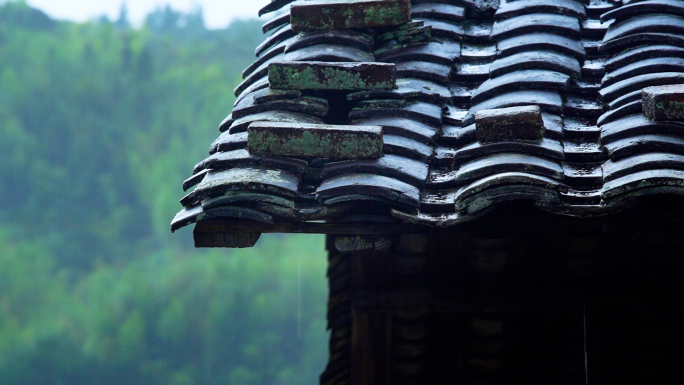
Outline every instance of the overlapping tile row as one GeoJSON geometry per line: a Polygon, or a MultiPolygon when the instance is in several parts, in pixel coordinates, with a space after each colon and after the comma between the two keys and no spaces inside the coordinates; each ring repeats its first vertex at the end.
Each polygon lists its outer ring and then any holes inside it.
{"type": "Polygon", "coordinates": [[[628,204],[639,196],[662,193],[684,194],[684,120],[676,114],[669,116],[661,116],[648,111],[648,103],[644,105],[642,98],[647,102],[663,97],[650,110],[660,109],[668,113],[678,109],[678,104],[666,105],[667,99],[681,97],[684,90],[681,86],[672,88],[660,86],[684,84],[684,3],[677,0],[648,0],[637,2],[629,2],[602,15],[601,19],[611,24],[600,45],[600,51],[610,56],[605,63],[606,75],[602,78],[600,94],[606,106],[606,112],[597,120],[601,131],[601,144],[610,158],[602,165],[604,182],[601,192],[605,205],[621,205],[628,204]]]}
{"type": "Polygon", "coordinates": [[[574,111],[572,107],[581,103],[583,97],[577,90],[582,81],[581,66],[587,54],[582,44],[582,23],[586,18],[586,11],[583,3],[575,0],[551,1],[517,1],[502,2],[496,14],[491,39],[497,43],[498,56],[490,67],[490,78],[481,85],[473,95],[473,105],[464,123],[472,123],[476,113],[481,110],[526,105],[538,105],[541,111],[545,130],[542,140],[521,142],[516,136],[498,143],[480,144],[482,157],[476,160],[467,159],[467,169],[478,163],[491,169],[485,172],[487,177],[471,184],[475,189],[490,190],[491,200],[485,194],[481,204],[473,199],[473,209],[479,209],[492,202],[516,199],[528,199],[543,207],[558,207],[565,203],[564,197],[573,194],[574,187],[566,177],[566,156],[568,142],[563,139],[567,119],[585,111],[574,111]],[[500,163],[508,166],[492,167],[491,163],[500,163]]]}
{"type": "MultiPolygon", "coordinates": [[[[340,29],[314,29],[294,32],[306,27],[306,11],[298,20],[285,8],[293,1],[272,1],[260,13],[283,12],[264,24],[264,32],[271,33],[256,50],[257,60],[243,72],[244,81],[235,89],[237,99],[231,113],[220,125],[221,134],[211,146],[210,157],[195,166],[194,175],[183,185],[186,190],[196,185],[195,189],[180,201],[186,208],[173,220],[172,231],[194,221],[221,217],[247,219],[268,223],[278,220],[301,221],[311,219],[324,219],[344,211],[350,206],[341,200],[321,205],[318,195],[329,197],[328,190],[337,191],[345,188],[338,186],[340,181],[331,180],[321,188],[322,177],[344,172],[344,166],[322,168],[332,160],[320,154],[299,152],[288,155],[275,152],[262,154],[258,149],[272,150],[273,146],[266,141],[278,133],[270,131],[257,138],[262,139],[261,148],[250,142],[249,126],[256,122],[283,126],[292,125],[292,130],[304,129],[303,134],[288,143],[279,143],[280,148],[293,148],[311,138],[306,127],[318,128],[315,147],[327,143],[329,151],[337,149],[336,140],[343,137],[347,140],[354,132],[341,132],[335,129],[320,135],[324,123],[342,124],[347,122],[344,92],[335,91],[342,88],[389,87],[394,85],[393,70],[375,64],[373,49],[375,30],[368,28],[340,29]],[[384,76],[390,72],[392,83],[386,85],[370,79],[384,76]],[[282,84],[287,82],[294,83],[293,79],[301,80],[299,84],[282,84]],[[327,71],[336,71],[334,76],[328,76],[327,71]],[[313,69],[320,73],[308,73],[313,69]]],[[[325,7],[325,2],[311,2],[306,5],[325,7]]],[[[386,184],[375,181],[376,187],[384,189],[386,184]]],[[[393,164],[390,158],[382,160],[382,164],[393,164]]],[[[333,153],[329,156],[341,156],[340,150],[333,153]]],[[[356,144],[346,141],[345,146],[352,147],[356,144]]],[[[367,178],[377,179],[372,173],[367,178]]],[[[267,131],[269,127],[258,127],[267,131]]]]}
{"type": "MultiPolygon", "coordinates": [[[[237,100],[231,114],[221,124],[219,138],[211,145],[210,156],[195,167],[193,176],[184,183],[185,190],[196,187],[180,201],[185,208],[173,221],[172,231],[198,220],[221,218],[258,221],[264,224],[321,220],[400,221],[426,225],[449,226],[477,218],[505,201],[525,200],[549,211],[580,216],[608,214],[644,192],[679,192],[682,150],[679,120],[653,121],[644,116],[640,95],[645,87],[684,83],[684,7],[679,0],[649,0],[636,2],[563,0],[454,1],[420,0],[307,1],[273,0],[260,14],[276,14],[262,28],[270,34],[256,50],[258,59],[244,71],[244,80],[236,89],[237,100]],[[388,7],[379,19],[366,16],[378,13],[376,7],[388,7]]],[[[236,245],[248,247],[255,237],[236,238],[236,245]]]]}
{"type": "Polygon", "coordinates": [[[466,37],[463,22],[466,14],[474,9],[475,4],[469,3],[454,5],[428,1],[412,3],[412,24],[376,35],[375,51],[378,60],[397,64],[397,89],[389,91],[371,91],[352,94],[347,97],[354,107],[350,113],[350,119],[354,124],[382,126],[384,130],[386,158],[392,161],[384,170],[379,168],[375,170],[376,174],[397,179],[406,185],[402,186],[403,191],[411,194],[411,201],[404,205],[392,204],[393,211],[401,217],[421,216],[422,197],[428,189],[426,185],[431,164],[450,155],[437,143],[443,131],[445,108],[451,104],[452,95],[450,88],[461,63],[462,40],[466,37]]]}
{"type": "Polygon", "coordinates": [[[504,1],[491,13],[474,20],[467,30],[472,32],[465,35],[461,57],[462,62],[451,86],[454,95],[445,118],[445,127],[436,147],[448,155],[434,160],[420,215],[410,219],[419,223],[449,225],[483,214],[496,203],[512,200],[532,200],[541,205],[556,206],[561,205],[561,195],[570,189],[564,182],[564,152],[563,139],[565,99],[572,87],[581,77],[580,63],[584,60],[585,52],[582,46],[580,22],[586,15],[583,3],[572,1],[504,1]],[[476,122],[477,114],[486,111],[504,109],[510,107],[535,107],[541,114],[543,136],[531,138],[519,130],[506,131],[506,119],[522,119],[523,110],[513,109],[499,115],[500,123],[476,122]],[[484,140],[479,133],[493,124],[495,128],[489,132],[508,132],[492,140],[484,140]]]}
{"type": "MultiPolygon", "coordinates": [[[[434,182],[439,175],[447,175],[453,170],[455,149],[453,135],[459,136],[456,141],[475,136],[467,134],[461,138],[462,120],[471,105],[471,96],[473,91],[487,77],[489,65],[496,53],[496,48],[489,40],[496,4],[481,1],[465,2],[456,2],[450,6],[429,1],[422,1],[414,7],[414,16],[433,27],[433,35],[442,42],[430,42],[426,47],[440,50],[446,58],[440,57],[450,68],[450,72],[440,79],[445,88],[441,98],[435,101],[439,103],[441,108],[441,123],[433,144],[434,152],[430,160],[429,176],[421,191],[420,206],[413,212],[394,207],[393,215],[401,220],[419,224],[447,226],[463,220],[456,211],[451,186],[444,186],[434,182]],[[441,47],[448,44],[451,49],[447,50],[441,47]]],[[[422,61],[432,62],[437,59],[426,57],[422,61]]]]}
{"type": "Polygon", "coordinates": [[[553,211],[582,215],[601,206],[600,190],[602,185],[601,165],[606,159],[599,142],[599,130],[595,122],[604,110],[598,93],[601,79],[604,73],[603,66],[606,56],[597,49],[610,23],[603,23],[599,20],[602,13],[615,7],[609,0],[604,1],[593,1],[585,5],[584,13],[580,19],[582,35],[582,48],[585,53],[583,58],[579,58],[581,76],[573,78],[567,93],[564,108],[563,142],[565,157],[563,164],[565,182],[569,187],[569,191],[562,194],[562,204],[553,211]]]}

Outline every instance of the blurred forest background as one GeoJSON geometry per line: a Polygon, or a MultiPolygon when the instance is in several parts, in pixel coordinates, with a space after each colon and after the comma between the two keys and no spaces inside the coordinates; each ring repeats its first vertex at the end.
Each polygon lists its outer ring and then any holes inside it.
{"type": "Polygon", "coordinates": [[[241,72],[254,58],[254,48],[263,40],[259,20],[237,21],[222,30],[206,30],[200,11],[184,15],[167,7],[151,13],[142,28],[131,28],[124,7],[118,20],[103,19],[87,23],[56,21],[21,1],[0,3],[0,383],[4,385],[70,385],[141,384],[187,385],[314,384],[328,359],[324,309],[327,293],[323,237],[265,235],[254,250],[194,250],[190,229],[171,235],[168,224],[180,207],[181,183],[207,154],[209,144],[218,136],[218,124],[230,111],[241,72]]]}

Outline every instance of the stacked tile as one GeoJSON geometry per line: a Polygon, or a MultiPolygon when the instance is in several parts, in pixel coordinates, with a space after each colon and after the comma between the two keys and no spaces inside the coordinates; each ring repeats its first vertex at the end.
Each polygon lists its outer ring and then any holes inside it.
{"type": "Polygon", "coordinates": [[[461,60],[458,64],[449,86],[452,93],[452,102],[459,110],[463,109],[468,110],[471,106],[471,98],[472,94],[482,82],[489,78],[489,66],[496,56],[497,51],[495,43],[490,41],[490,36],[494,19],[493,15],[495,10],[491,8],[490,12],[483,13],[476,9],[468,6],[467,11],[468,20],[465,24],[461,56],[461,60]]]}
{"type": "Polygon", "coordinates": [[[432,153],[432,148],[429,144],[437,132],[441,114],[441,107],[430,103],[407,101],[402,92],[406,89],[398,77],[398,90],[366,91],[349,95],[351,99],[360,98],[353,103],[355,107],[349,114],[350,121],[357,126],[379,126],[383,128],[383,146],[384,156],[378,159],[348,160],[324,164],[321,174],[323,180],[316,192],[324,204],[349,201],[362,202],[379,202],[394,207],[402,207],[410,210],[418,205],[420,188],[424,185],[428,170],[428,160],[432,153]]]}
{"type": "Polygon", "coordinates": [[[672,98],[677,99],[684,91],[683,86],[661,87],[668,85],[680,85],[684,83],[684,3],[677,0],[650,0],[626,4],[602,15],[601,19],[612,22],[600,46],[601,51],[611,56],[605,63],[606,73],[602,80],[600,93],[608,111],[599,118],[598,123],[601,129],[601,144],[610,157],[603,166],[604,184],[601,195],[608,204],[626,204],[640,196],[657,193],[667,193],[682,194],[684,185],[684,122],[677,114],[661,117],[648,107],[658,105],[664,109],[677,109],[678,102],[668,106],[659,103],[672,98]]]}
{"type": "Polygon", "coordinates": [[[559,143],[553,139],[549,139],[547,126],[558,123],[543,115],[539,106],[522,106],[479,111],[474,115],[477,143],[461,148],[456,154],[458,167],[454,172],[454,181],[461,184],[455,195],[457,209],[461,212],[469,215],[487,208],[496,203],[512,200],[531,200],[539,204],[543,203],[551,205],[559,203],[559,192],[568,189],[562,183],[563,173],[560,164],[563,154],[559,143]]]}
{"type": "MultiPolygon", "coordinates": [[[[210,147],[210,156],[195,167],[194,174],[184,185],[185,190],[197,187],[180,201],[185,209],[178,214],[172,224],[172,231],[193,222],[217,218],[245,219],[271,224],[278,220],[318,220],[337,215],[349,208],[344,199],[332,200],[338,192],[345,190],[346,178],[331,178],[348,172],[343,165],[328,168],[323,175],[329,179],[327,185],[321,186],[321,166],[334,160],[357,159],[361,162],[391,164],[394,158],[382,159],[382,133],[379,127],[357,127],[337,126],[346,123],[346,116],[340,121],[338,101],[347,93],[360,90],[394,88],[396,82],[394,65],[375,62],[373,50],[373,27],[407,23],[409,19],[408,0],[381,1],[365,0],[328,2],[315,1],[293,4],[290,11],[275,17],[264,25],[264,32],[274,31],[256,50],[258,59],[243,72],[244,81],[235,89],[237,99],[231,113],[220,125],[221,136],[210,147]],[[349,12],[376,16],[348,18],[336,17],[349,12]],[[323,197],[325,205],[319,203],[318,197],[323,197]],[[333,8],[340,12],[326,12],[333,8]]],[[[382,195],[395,196],[395,191],[404,187],[398,180],[394,186],[371,174],[361,180],[371,179],[368,187],[382,195]]],[[[261,10],[260,14],[277,11],[291,2],[275,0],[261,10]]],[[[399,200],[415,200],[418,193],[411,190],[399,200]]]]}
{"type": "Polygon", "coordinates": [[[471,107],[471,95],[488,76],[490,65],[496,54],[496,45],[490,41],[490,36],[497,4],[492,3],[485,8],[480,7],[477,3],[465,4],[467,20],[464,24],[464,31],[460,61],[457,63],[449,84],[451,99],[445,109],[443,130],[437,142],[436,155],[431,165],[430,176],[428,180],[428,189],[423,195],[420,218],[424,223],[446,225],[456,223],[463,220],[455,210],[453,195],[454,191],[451,182],[454,163],[455,151],[465,142],[474,140],[474,132],[463,126],[463,118],[471,107]]]}
{"type": "Polygon", "coordinates": [[[600,130],[596,125],[596,120],[603,111],[603,106],[598,94],[601,78],[605,74],[604,65],[607,56],[597,49],[611,22],[601,22],[600,15],[615,6],[610,0],[591,1],[585,8],[586,17],[581,17],[582,47],[586,54],[584,58],[578,57],[581,65],[581,78],[571,81],[564,107],[564,125],[563,130],[565,159],[563,166],[565,181],[570,187],[568,193],[562,194],[563,205],[554,211],[585,215],[585,213],[600,211],[602,178],[601,166],[606,157],[599,143],[600,130]]]}
{"type": "MultiPolygon", "coordinates": [[[[349,159],[323,163],[320,172],[321,182],[316,189],[316,196],[324,206],[353,203],[362,208],[363,214],[373,214],[367,211],[371,208],[377,213],[388,215],[389,211],[386,206],[411,207],[416,206],[419,196],[419,189],[426,177],[424,161],[430,154],[428,145],[413,145],[416,140],[396,135],[395,130],[410,131],[414,126],[402,127],[398,122],[386,122],[381,115],[373,112],[395,110],[392,115],[409,121],[416,116],[425,115],[424,106],[405,107],[403,92],[415,92],[409,87],[404,87],[396,82],[390,87],[363,87],[348,95],[340,102],[350,108],[357,107],[347,115],[339,118],[356,126],[366,126],[383,127],[383,148],[384,156],[376,159],[349,159]]],[[[396,47],[409,47],[426,41],[430,35],[430,29],[425,27],[420,23],[408,23],[408,8],[405,20],[370,24],[374,29],[374,48],[377,54],[380,45],[387,50],[396,47]]],[[[425,132],[425,128],[417,121],[415,135],[421,138],[435,134],[425,132]]],[[[408,69],[387,63],[396,68],[397,78],[408,69]]],[[[412,85],[413,89],[431,83],[427,81],[421,84],[412,85]]],[[[409,5],[408,0],[399,3],[409,5]]],[[[348,110],[340,108],[344,113],[348,110]]]]}
{"type": "Polygon", "coordinates": [[[472,93],[470,109],[463,119],[461,130],[479,132],[480,128],[475,115],[486,110],[499,110],[521,106],[537,106],[542,113],[543,137],[532,140],[507,129],[506,119],[511,119],[517,113],[513,110],[498,115],[499,123],[492,121],[496,130],[510,133],[495,140],[485,141],[471,135],[456,148],[454,169],[450,178],[440,177],[457,191],[453,194],[457,210],[464,215],[472,215],[498,202],[523,199],[545,206],[558,206],[562,194],[567,192],[562,164],[565,158],[563,143],[564,112],[565,104],[563,97],[581,76],[580,63],[585,54],[581,41],[580,20],[586,17],[583,4],[574,0],[556,1],[536,1],[518,0],[501,3],[494,16],[495,20],[490,33],[490,40],[497,45],[496,57],[488,67],[488,78],[472,93]]]}
{"type": "MultiPolygon", "coordinates": [[[[442,107],[451,99],[448,85],[461,50],[462,23],[464,8],[453,5],[427,2],[412,6],[412,22],[403,26],[378,31],[375,40],[375,50],[378,60],[395,64],[397,68],[397,88],[389,91],[375,90],[351,94],[347,97],[353,107],[348,118],[356,125],[379,125],[383,127],[385,144],[385,157],[371,164],[355,161],[330,166],[324,170],[325,174],[342,166],[350,172],[368,170],[379,177],[368,178],[361,185],[378,182],[390,186],[396,186],[397,199],[385,193],[383,197],[376,194],[373,199],[394,199],[393,208],[402,212],[412,214],[418,213],[420,202],[420,191],[424,188],[428,175],[430,161],[433,156],[435,142],[442,129],[442,107]]],[[[350,179],[347,183],[355,182],[350,179]]]]}
{"type": "MultiPolygon", "coordinates": [[[[415,95],[408,95],[409,103],[412,99],[432,104],[435,116],[438,112],[437,107],[441,107],[440,115],[441,121],[434,119],[436,130],[429,143],[434,149],[434,153],[429,162],[430,174],[444,170],[448,172],[453,163],[453,150],[448,142],[443,140],[445,133],[458,124],[469,107],[470,89],[474,88],[476,82],[481,81],[476,72],[485,72],[493,47],[488,45],[488,38],[491,25],[492,8],[484,3],[467,1],[445,4],[435,1],[414,1],[412,17],[425,25],[431,26],[432,38],[428,43],[418,47],[407,49],[399,49],[378,55],[379,59],[395,62],[399,68],[408,68],[403,73],[399,73],[399,83],[421,85],[418,81],[431,80],[438,85],[431,84],[415,95]],[[440,87],[439,97],[433,98],[425,91],[434,89],[440,87]],[[467,62],[462,56],[467,44],[471,56],[467,62]],[[464,23],[465,16],[481,18],[481,20],[464,23]]],[[[445,204],[438,186],[433,186],[430,177],[422,189],[420,203],[417,211],[394,209],[393,214],[401,220],[430,225],[449,223],[460,220],[455,212],[453,202],[445,204]]]]}
{"type": "MultiPolygon", "coordinates": [[[[172,231],[195,221],[216,218],[257,221],[265,224],[346,218],[367,222],[375,216],[426,225],[451,226],[485,214],[499,201],[530,200],[543,209],[570,215],[598,215],[622,208],[635,196],[658,192],[678,192],[684,167],[680,133],[679,88],[643,89],[684,83],[684,4],[677,0],[614,1],[610,0],[512,0],[497,2],[469,0],[354,0],[312,1],[273,0],[259,14],[277,13],[262,29],[271,34],[256,50],[258,59],[244,71],[232,112],[220,125],[221,136],[210,147],[210,156],[196,166],[184,189],[195,188],[180,201],[185,207],[172,222],[172,231]],[[541,111],[537,118],[530,108],[541,111]]],[[[244,234],[222,243],[250,247],[259,234],[244,234]]]]}

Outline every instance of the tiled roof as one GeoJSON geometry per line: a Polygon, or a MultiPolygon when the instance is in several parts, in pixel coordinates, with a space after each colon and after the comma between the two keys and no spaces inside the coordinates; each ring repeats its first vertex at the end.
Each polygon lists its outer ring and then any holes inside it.
{"type": "Polygon", "coordinates": [[[620,1],[598,0],[448,0],[353,0],[309,1],[273,0],[259,14],[277,13],[263,28],[273,33],[257,49],[258,60],[244,72],[244,80],[236,89],[237,100],[232,113],[220,125],[221,134],[210,147],[210,156],[195,166],[194,174],[182,187],[193,190],[181,200],[184,208],[172,222],[172,231],[197,221],[219,218],[227,222],[255,221],[263,224],[312,222],[313,227],[322,220],[399,222],[433,226],[450,226],[481,216],[503,202],[525,200],[542,209],[561,214],[580,216],[605,215],[631,206],[639,196],[665,193],[684,194],[684,86],[658,87],[684,83],[684,2],[677,0],[620,1]]]}

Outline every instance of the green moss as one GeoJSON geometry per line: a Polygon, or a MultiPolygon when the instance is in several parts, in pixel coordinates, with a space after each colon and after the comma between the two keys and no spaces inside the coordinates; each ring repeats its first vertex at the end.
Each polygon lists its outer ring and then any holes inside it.
{"type": "Polygon", "coordinates": [[[304,3],[292,9],[292,24],[294,31],[314,30],[360,28],[403,24],[409,22],[408,7],[408,2],[396,1],[380,1],[376,2],[366,1],[350,1],[346,2],[332,2],[328,4],[308,4],[304,3]]]}
{"type": "MultiPolygon", "coordinates": [[[[663,107],[658,106],[658,108],[664,108],[665,116],[669,119],[675,120],[676,119],[680,119],[684,118],[684,102],[678,101],[667,101],[663,107]]],[[[663,104],[662,102],[658,104],[663,104]]]]}
{"type": "Polygon", "coordinates": [[[369,25],[394,25],[406,23],[406,17],[400,4],[395,2],[392,6],[382,5],[371,6],[366,9],[365,18],[365,23],[369,25]]]}
{"type": "Polygon", "coordinates": [[[396,79],[388,75],[386,80],[382,81],[377,81],[362,72],[352,68],[338,68],[333,66],[316,68],[312,66],[300,67],[273,64],[269,68],[269,79],[270,87],[274,89],[303,90],[362,90],[388,88],[394,88],[396,79]]]}
{"type": "Polygon", "coordinates": [[[268,130],[256,130],[250,131],[248,142],[250,152],[254,154],[284,156],[346,159],[369,158],[376,158],[382,156],[382,142],[381,137],[368,133],[346,133],[337,131],[329,132],[322,130],[298,130],[294,129],[288,133],[278,133],[268,130]]]}

